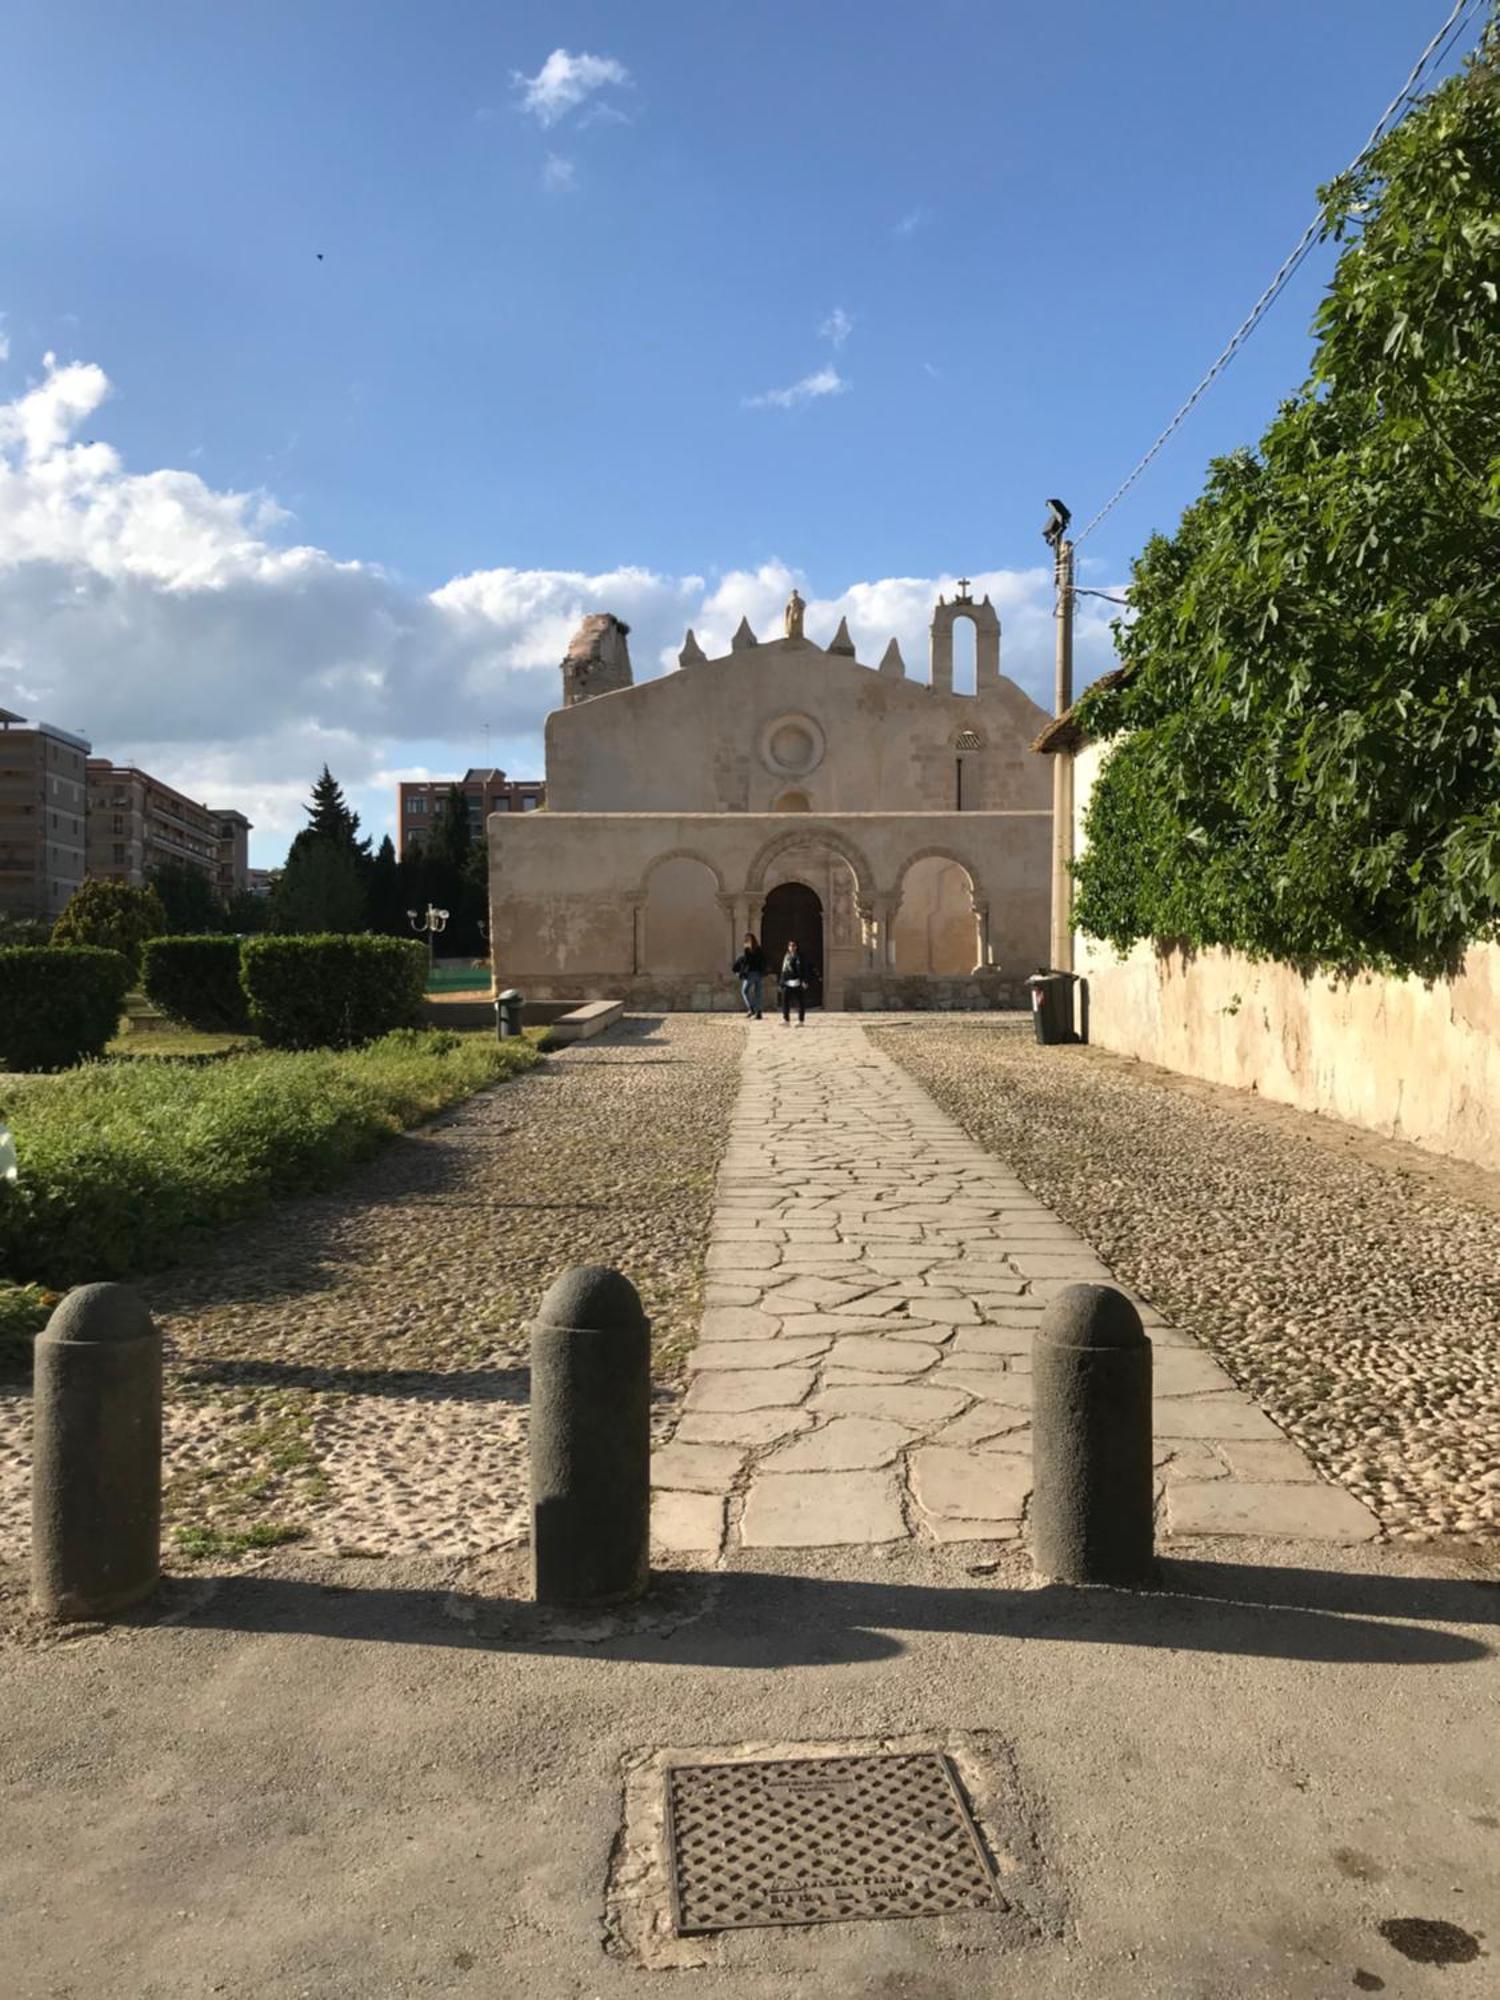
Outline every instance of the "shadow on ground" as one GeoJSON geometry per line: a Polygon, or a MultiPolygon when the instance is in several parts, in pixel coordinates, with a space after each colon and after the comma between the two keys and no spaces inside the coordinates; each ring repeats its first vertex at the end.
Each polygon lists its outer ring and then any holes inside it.
{"type": "Polygon", "coordinates": [[[244,1359],[191,1361],[180,1370],[179,1380],[194,1385],[226,1384],[247,1387],[292,1388],[431,1401],[456,1400],[526,1404],[530,1393],[529,1367],[442,1370],[376,1369],[244,1359]]]}
{"type": "Polygon", "coordinates": [[[1133,1593],[1068,1588],[958,1587],[857,1581],[757,1572],[662,1572],[641,1604],[608,1614],[546,1612],[520,1596],[521,1581],[506,1578],[514,1596],[336,1584],[264,1576],[225,1577],[187,1588],[198,1599],[167,1615],[188,1626],[246,1633],[296,1633],[352,1642],[464,1647],[514,1652],[549,1651],[581,1643],[607,1657],[752,1670],[847,1664],[893,1658],[906,1650],[903,1634],[941,1632],[999,1641],[1023,1639],[1326,1663],[1437,1665],[1479,1661],[1493,1650],[1470,1634],[1439,1627],[1500,1624],[1500,1586],[1481,1581],[1348,1575],[1306,1569],[1168,1561],[1157,1592],[1133,1593]]]}

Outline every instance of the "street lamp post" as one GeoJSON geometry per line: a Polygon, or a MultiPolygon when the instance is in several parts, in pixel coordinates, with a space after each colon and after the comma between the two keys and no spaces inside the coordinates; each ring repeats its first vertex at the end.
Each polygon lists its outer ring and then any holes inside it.
{"type": "Polygon", "coordinates": [[[435,956],[435,938],[446,928],[450,913],[429,904],[424,913],[414,909],[407,911],[409,922],[414,931],[427,936],[429,955],[429,971],[433,967],[435,956]]]}

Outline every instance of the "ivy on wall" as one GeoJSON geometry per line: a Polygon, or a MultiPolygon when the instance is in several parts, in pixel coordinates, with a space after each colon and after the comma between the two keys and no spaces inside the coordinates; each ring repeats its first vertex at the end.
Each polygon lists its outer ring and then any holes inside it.
{"type": "Polygon", "coordinates": [[[1259,447],[1218,460],[1174,537],[1154,537],[1133,567],[1132,620],[1115,628],[1126,675],[1084,696],[1078,719],[1096,737],[1117,737],[1090,801],[1075,904],[1079,927],[1123,950],[1138,940],[1234,948],[1258,957],[1434,975],[1454,967],[1468,942],[1500,933],[1500,4],[1473,59],[1378,146],[1361,168],[1322,192],[1326,231],[1345,246],[1314,326],[1318,341],[1311,379],[1267,429],[1259,447]]]}

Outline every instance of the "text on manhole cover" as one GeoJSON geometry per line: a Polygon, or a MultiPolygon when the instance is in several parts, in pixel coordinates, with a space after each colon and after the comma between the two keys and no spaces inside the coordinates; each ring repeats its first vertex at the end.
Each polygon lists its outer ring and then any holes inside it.
{"type": "Polygon", "coordinates": [[[1004,1908],[992,1869],[951,1763],[937,1752],[677,1766],[666,1774],[667,1831],[674,1928],[682,1933],[771,1925],[942,1915],[967,1910],[1004,1908]]]}

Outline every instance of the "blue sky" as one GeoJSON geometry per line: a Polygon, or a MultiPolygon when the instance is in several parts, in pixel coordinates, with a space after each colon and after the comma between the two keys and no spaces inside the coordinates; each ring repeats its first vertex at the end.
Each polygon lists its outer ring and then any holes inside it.
{"type": "MultiPolygon", "coordinates": [[[[911,669],[924,670],[926,606],[960,570],[992,587],[1006,624],[1006,670],[1044,700],[1049,644],[1041,501],[1056,492],[1086,521],[1200,375],[1311,216],[1315,187],[1349,160],[1447,10],[1441,0],[1079,0],[1067,9],[1001,0],[632,1],[628,4],[174,4],[13,0],[0,33],[8,82],[0,159],[0,696],[257,819],[256,859],[278,860],[325,754],[377,833],[390,816],[394,775],[484,760],[534,775],[562,641],[581,609],[613,608],[632,620],[637,674],[660,670],[689,622],[722,647],[743,608],[763,630],[795,577],[817,637],[846,611],[867,659],[897,630],[911,669]]],[[[1166,454],[1087,544],[1088,580],[1117,586],[1146,535],[1173,524],[1214,453],[1254,437],[1304,371],[1327,254],[1314,259],[1166,454]]],[[[1102,613],[1081,634],[1085,673],[1109,661],[1102,613]]]]}

